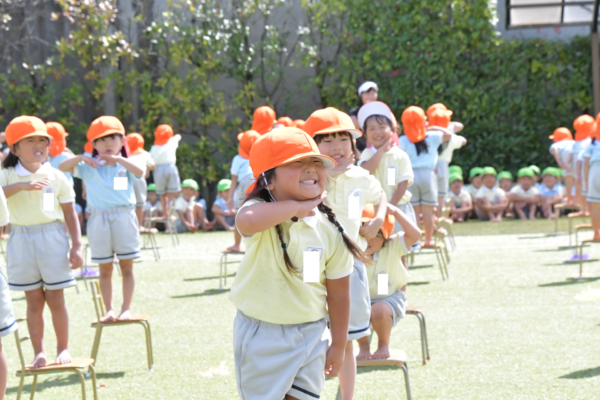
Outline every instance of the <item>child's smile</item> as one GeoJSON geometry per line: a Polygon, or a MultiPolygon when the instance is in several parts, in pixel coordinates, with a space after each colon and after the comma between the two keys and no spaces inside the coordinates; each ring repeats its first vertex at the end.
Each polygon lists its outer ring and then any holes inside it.
{"type": "Polygon", "coordinates": [[[290,200],[305,200],[312,199],[318,196],[325,190],[326,180],[326,173],[322,162],[319,158],[313,157],[308,157],[276,168],[275,176],[272,182],[269,186],[273,196],[277,201],[290,200]]]}

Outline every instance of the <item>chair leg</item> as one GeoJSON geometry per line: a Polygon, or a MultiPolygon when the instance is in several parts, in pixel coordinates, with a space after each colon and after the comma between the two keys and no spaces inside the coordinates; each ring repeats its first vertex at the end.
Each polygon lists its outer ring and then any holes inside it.
{"type": "Polygon", "coordinates": [[[224,255],[225,257],[223,266],[224,274],[223,273],[224,285],[226,288],[227,284],[227,271],[228,259],[228,255],[226,252],[224,255]]]}
{"type": "Polygon", "coordinates": [[[444,263],[443,258],[443,256],[439,250],[437,248],[434,250],[435,252],[441,274],[444,281],[446,280],[443,263],[444,263]]]}
{"type": "Polygon", "coordinates": [[[579,247],[579,279],[583,278],[582,277],[583,263],[583,251],[584,243],[582,243],[579,247]]]}
{"type": "Polygon", "coordinates": [[[420,312],[421,318],[421,320],[423,333],[423,337],[425,341],[426,356],[427,360],[430,360],[429,348],[428,343],[428,339],[426,323],[426,319],[424,313],[420,312]]]}
{"type": "Polygon", "coordinates": [[[103,327],[98,320],[98,324],[96,329],[96,333],[94,339],[91,357],[94,361],[94,363],[97,362],[97,356],[103,327]]]}
{"type": "Polygon", "coordinates": [[[31,391],[30,400],[33,400],[36,391],[37,383],[37,375],[34,375],[33,377],[33,381],[31,391]]]}
{"type": "Polygon", "coordinates": [[[95,369],[92,364],[91,366],[90,364],[90,368],[92,380],[93,390],[94,400],[97,400],[98,396],[97,395],[97,389],[96,376],[95,369]]]}
{"type": "Polygon", "coordinates": [[[421,342],[422,358],[423,365],[426,365],[426,359],[425,340],[424,335],[423,322],[421,317],[421,313],[417,312],[418,313],[412,314],[414,315],[418,318],[420,327],[421,342]]]}
{"type": "Polygon", "coordinates": [[[148,321],[144,321],[146,336],[147,351],[148,363],[149,370],[152,371],[153,369],[154,362],[153,361],[153,350],[152,345],[151,330],[150,325],[148,321]]]}
{"type": "Polygon", "coordinates": [[[18,390],[17,395],[17,400],[20,400],[24,385],[24,380],[25,376],[23,375],[20,376],[20,381],[18,390]]]}
{"type": "Polygon", "coordinates": [[[219,280],[219,290],[222,290],[223,288],[223,260],[225,256],[223,253],[220,259],[220,266],[219,275],[220,273],[219,280]]]}
{"type": "Polygon", "coordinates": [[[408,400],[412,400],[410,387],[410,383],[408,369],[407,365],[404,363],[403,363],[401,368],[402,368],[404,374],[405,382],[407,397],[408,400]]]}
{"type": "Polygon", "coordinates": [[[86,377],[78,370],[74,370],[75,373],[79,376],[81,385],[82,395],[82,399],[85,400],[86,398],[85,378],[86,377]]]}

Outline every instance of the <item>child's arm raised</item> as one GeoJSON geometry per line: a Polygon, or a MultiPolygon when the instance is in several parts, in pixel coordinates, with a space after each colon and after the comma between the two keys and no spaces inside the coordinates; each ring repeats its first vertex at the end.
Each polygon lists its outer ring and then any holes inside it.
{"type": "Polygon", "coordinates": [[[360,164],[361,167],[367,170],[372,174],[374,174],[378,167],[382,158],[386,152],[390,150],[392,146],[392,136],[390,135],[389,139],[379,148],[371,158],[365,161],[360,164]]]}
{"type": "Polygon", "coordinates": [[[82,155],[79,155],[65,160],[59,164],[59,169],[64,172],[73,172],[73,169],[82,161],[94,168],[99,167],[99,163],[93,158],[82,155]]]}
{"type": "Polygon", "coordinates": [[[42,190],[44,186],[48,186],[51,184],[47,178],[42,179],[28,182],[21,182],[6,186],[2,187],[5,197],[8,198],[20,192],[21,191],[42,190]]]}
{"type": "Polygon", "coordinates": [[[327,291],[327,305],[329,312],[331,336],[332,340],[331,345],[328,349],[326,354],[325,375],[329,377],[333,377],[337,375],[341,367],[344,356],[347,340],[350,310],[350,280],[348,275],[346,277],[338,279],[326,281],[327,291]]]}
{"type": "Polygon", "coordinates": [[[388,203],[387,208],[387,213],[394,216],[394,217],[400,224],[404,231],[404,238],[406,247],[409,249],[420,239],[422,233],[418,226],[411,221],[407,218],[406,214],[396,207],[388,203]]]}
{"type": "Polygon", "coordinates": [[[326,191],[319,196],[310,200],[302,201],[288,200],[276,202],[262,203],[258,203],[242,208],[238,213],[236,219],[236,225],[242,235],[251,236],[259,232],[265,231],[277,225],[294,217],[301,218],[315,214],[311,211],[326,199],[326,191]]]}
{"type": "Polygon", "coordinates": [[[74,206],[74,202],[70,202],[66,203],[61,203],[66,225],[72,240],[72,246],[70,250],[69,259],[71,265],[71,269],[75,269],[80,268],[83,264],[81,233],[78,217],[74,206]]]}
{"type": "Polygon", "coordinates": [[[114,163],[118,163],[120,164],[131,173],[140,179],[144,174],[144,169],[140,167],[126,158],[119,156],[103,154],[97,157],[101,159],[107,161],[108,164],[114,163]]]}
{"type": "Polygon", "coordinates": [[[378,204],[374,206],[376,210],[375,217],[362,225],[359,231],[360,235],[368,239],[374,238],[377,234],[385,221],[385,217],[387,212],[387,201],[386,197],[385,192],[381,191],[381,195],[378,204]]]}

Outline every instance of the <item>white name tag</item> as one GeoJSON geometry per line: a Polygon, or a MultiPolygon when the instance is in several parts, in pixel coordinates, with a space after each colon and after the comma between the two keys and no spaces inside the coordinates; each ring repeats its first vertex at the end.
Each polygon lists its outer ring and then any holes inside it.
{"type": "Polygon", "coordinates": [[[353,220],[361,218],[360,211],[360,194],[355,192],[351,194],[348,198],[348,217],[353,220]]]}
{"type": "Polygon", "coordinates": [[[43,195],[43,211],[50,211],[50,212],[55,210],[55,191],[53,187],[46,187],[42,189],[43,195]]]}
{"type": "Polygon", "coordinates": [[[318,283],[320,280],[320,253],[317,251],[303,251],[303,281],[306,283],[318,283]]]}
{"type": "Polygon", "coordinates": [[[378,295],[388,295],[388,274],[379,274],[378,277],[378,295]]]}
{"type": "Polygon", "coordinates": [[[114,190],[127,190],[128,188],[128,182],[127,173],[125,169],[120,169],[117,173],[114,179],[114,190]]]}
{"type": "Polygon", "coordinates": [[[394,167],[388,167],[387,170],[387,185],[391,186],[395,186],[396,184],[396,168],[394,167]]]}

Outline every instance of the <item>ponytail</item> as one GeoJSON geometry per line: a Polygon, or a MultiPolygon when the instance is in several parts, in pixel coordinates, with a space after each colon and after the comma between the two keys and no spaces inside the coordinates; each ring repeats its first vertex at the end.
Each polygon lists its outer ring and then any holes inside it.
{"type": "Polygon", "coordinates": [[[4,169],[12,167],[14,167],[18,164],[19,160],[19,158],[11,151],[4,160],[2,164],[2,165],[4,169]]]}
{"type": "Polygon", "coordinates": [[[420,141],[415,143],[414,144],[416,148],[417,156],[424,152],[428,152],[429,146],[428,148],[428,144],[424,141],[426,140],[424,139],[420,141]]]}

